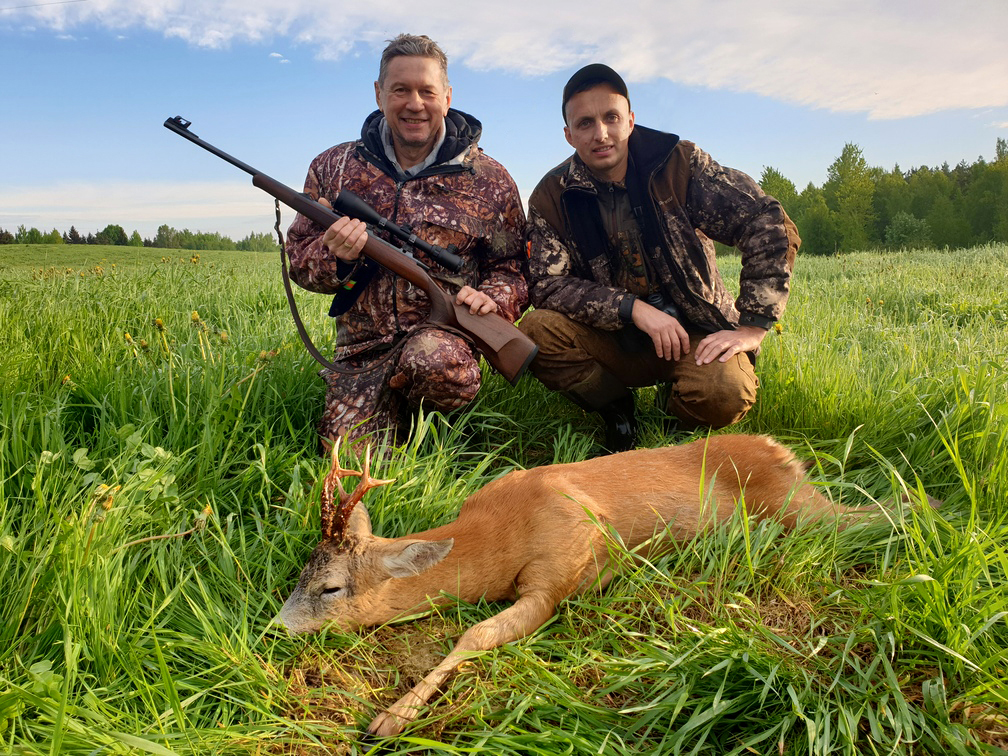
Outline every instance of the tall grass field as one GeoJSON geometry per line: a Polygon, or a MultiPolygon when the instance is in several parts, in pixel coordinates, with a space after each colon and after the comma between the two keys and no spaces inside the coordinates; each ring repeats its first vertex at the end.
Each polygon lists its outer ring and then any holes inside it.
{"type": "MultiPolygon", "coordinates": [[[[315,429],[324,396],[318,369],[298,339],[284,297],[277,254],[9,245],[0,249],[0,750],[12,754],[283,754],[433,753],[466,754],[985,754],[1008,748],[1008,247],[855,253],[832,258],[799,257],[787,313],[766,339],[756,369],[762,385],[757,406],[734,431],[770,434],[796,450],[827,497],[854,506],[876,506],[890,516],[843,530],[821,522],[791,532],[739,516],[645,565],[624,554],[622,573],[607,589],[564,601],[553,619],[527,639],[481,654],[466,664],[401,738],[380,742],[361,738],[369,720],[427,673],[468,626],[502,609],[496,604],[453,605],[416,620],[354,634],[331,630],[293,638],[272,622],[318,539],[318,498],[327,466],[315,429]],[[945,502],[936,512],[923,504],[927,494],[945,502]]],[[[507,471],[597,455],[601,423],[526,376],[514,387],[488,371],[478,400],[458,415],[421,414],[408,443],[388,451],[375,475],[396,480],[366,498],[377,534],[395,537],[452,520],[466,496],[507,471]]],[[[682,442],[695,436],[665,431],[650,389],[637,396],[642,447],[682,442]]],[[[324,352],[335,341],[326,298],[299,291],[296,295],[308,328],[324,352]]],[[[738,283],[739,259],[721,258],[725,280],[738,283]]]]}

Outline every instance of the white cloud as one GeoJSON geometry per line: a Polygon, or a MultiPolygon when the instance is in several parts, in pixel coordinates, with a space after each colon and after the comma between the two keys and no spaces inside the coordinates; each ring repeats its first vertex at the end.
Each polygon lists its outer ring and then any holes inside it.
{"type": "Polygon", "coordinates": [[[535,75],[564,70],[591,60],[606,60],[633,81],[664,78],[694,86],[755,93],[788,102],[843,112],[864,112],[875,118],[901,118],[952,109],[1008,106],[1008,56],[1004,52],[1003,34],[1008,25],[1008,4],[1002,0],[975,0],[967,5],[926,0],[821,0],[779,0],[759,4],[729,0],[632,0],[618,5],[600,0],[546,3],[524,0],[508,3],[506,14],[497,3],[470,3],[460,15],[456,1],[427,0],[420,25],[414,7],[395,0],[378,0],[365,4],[330,3],[322,6],[310,0],[234,0],[197,4],[174,0],[94,0],[88,3],[48,6],[20,13],[34,21],[62,31],[81,23],[97,23],[116,30],[140,26],[208,48],[283,38],[308,46],[321,58],[341,58],[359,44],[376,49],[399,30],[424,31],[439,41],[456,64],[535,75]]]}

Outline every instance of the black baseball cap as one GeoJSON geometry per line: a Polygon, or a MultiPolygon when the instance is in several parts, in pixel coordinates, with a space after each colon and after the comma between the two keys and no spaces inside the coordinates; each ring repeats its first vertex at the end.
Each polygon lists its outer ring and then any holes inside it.
{"type": "Polygon", "coordinates": [[[606,83],[612,86],[615,91],[629,100],[627,87],[621,76],[609,66],[599,63],[594,63],[583,67],[573,74],[563,89],[562,112],[565,124],[567,122],[566,113],[566,105],[570,98],[576,94],[599,83],[606,83]]]}

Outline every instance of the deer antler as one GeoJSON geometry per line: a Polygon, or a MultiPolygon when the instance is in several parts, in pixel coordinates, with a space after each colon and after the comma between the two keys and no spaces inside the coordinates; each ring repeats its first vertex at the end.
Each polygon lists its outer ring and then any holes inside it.
{"type": "Polygon", "coordinates": [[[331,453],[332,467],[323,484],[320,509],[321,531],[324,538],[341,540],[344,538],[346,525],[353,508],[360,502],[366,492],[373,488],[391,483],[395,480],[374,479],[370,475],[370,446],[366,448],[363,472],[341,467],[338,452],[342,437],[338,437],[333,445],[331,453]],[[355,489],[349,494],[342,488],[341,479],[350,476],[359,476],[360,480],[355,489]],[[334,489],[339,491],[339,507],[334,507],[333,501],[334,489]]]}

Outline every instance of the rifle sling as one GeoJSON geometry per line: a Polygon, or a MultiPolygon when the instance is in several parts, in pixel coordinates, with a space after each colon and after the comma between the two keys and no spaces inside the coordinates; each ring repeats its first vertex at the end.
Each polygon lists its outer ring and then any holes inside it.
{"type": "Polygon", "coordinates": [[[277,234],[280,246],[280,258],[282,274],[288,305],[300,337],[304,345],[312,357],[327,370],[340,374],[353,375],[369,372],[376,369],[397,354],[404,343],[404,339],[400,339],[394,343],[387,353],[373,363],[362,368],[341,368],[323,356],[312,341],[300,317],[292,289],[289,272],[287,266],[285,242],[280,228],[281,220],[280,200],[275,199],[276,217],[275,229],[277,234]]]}

